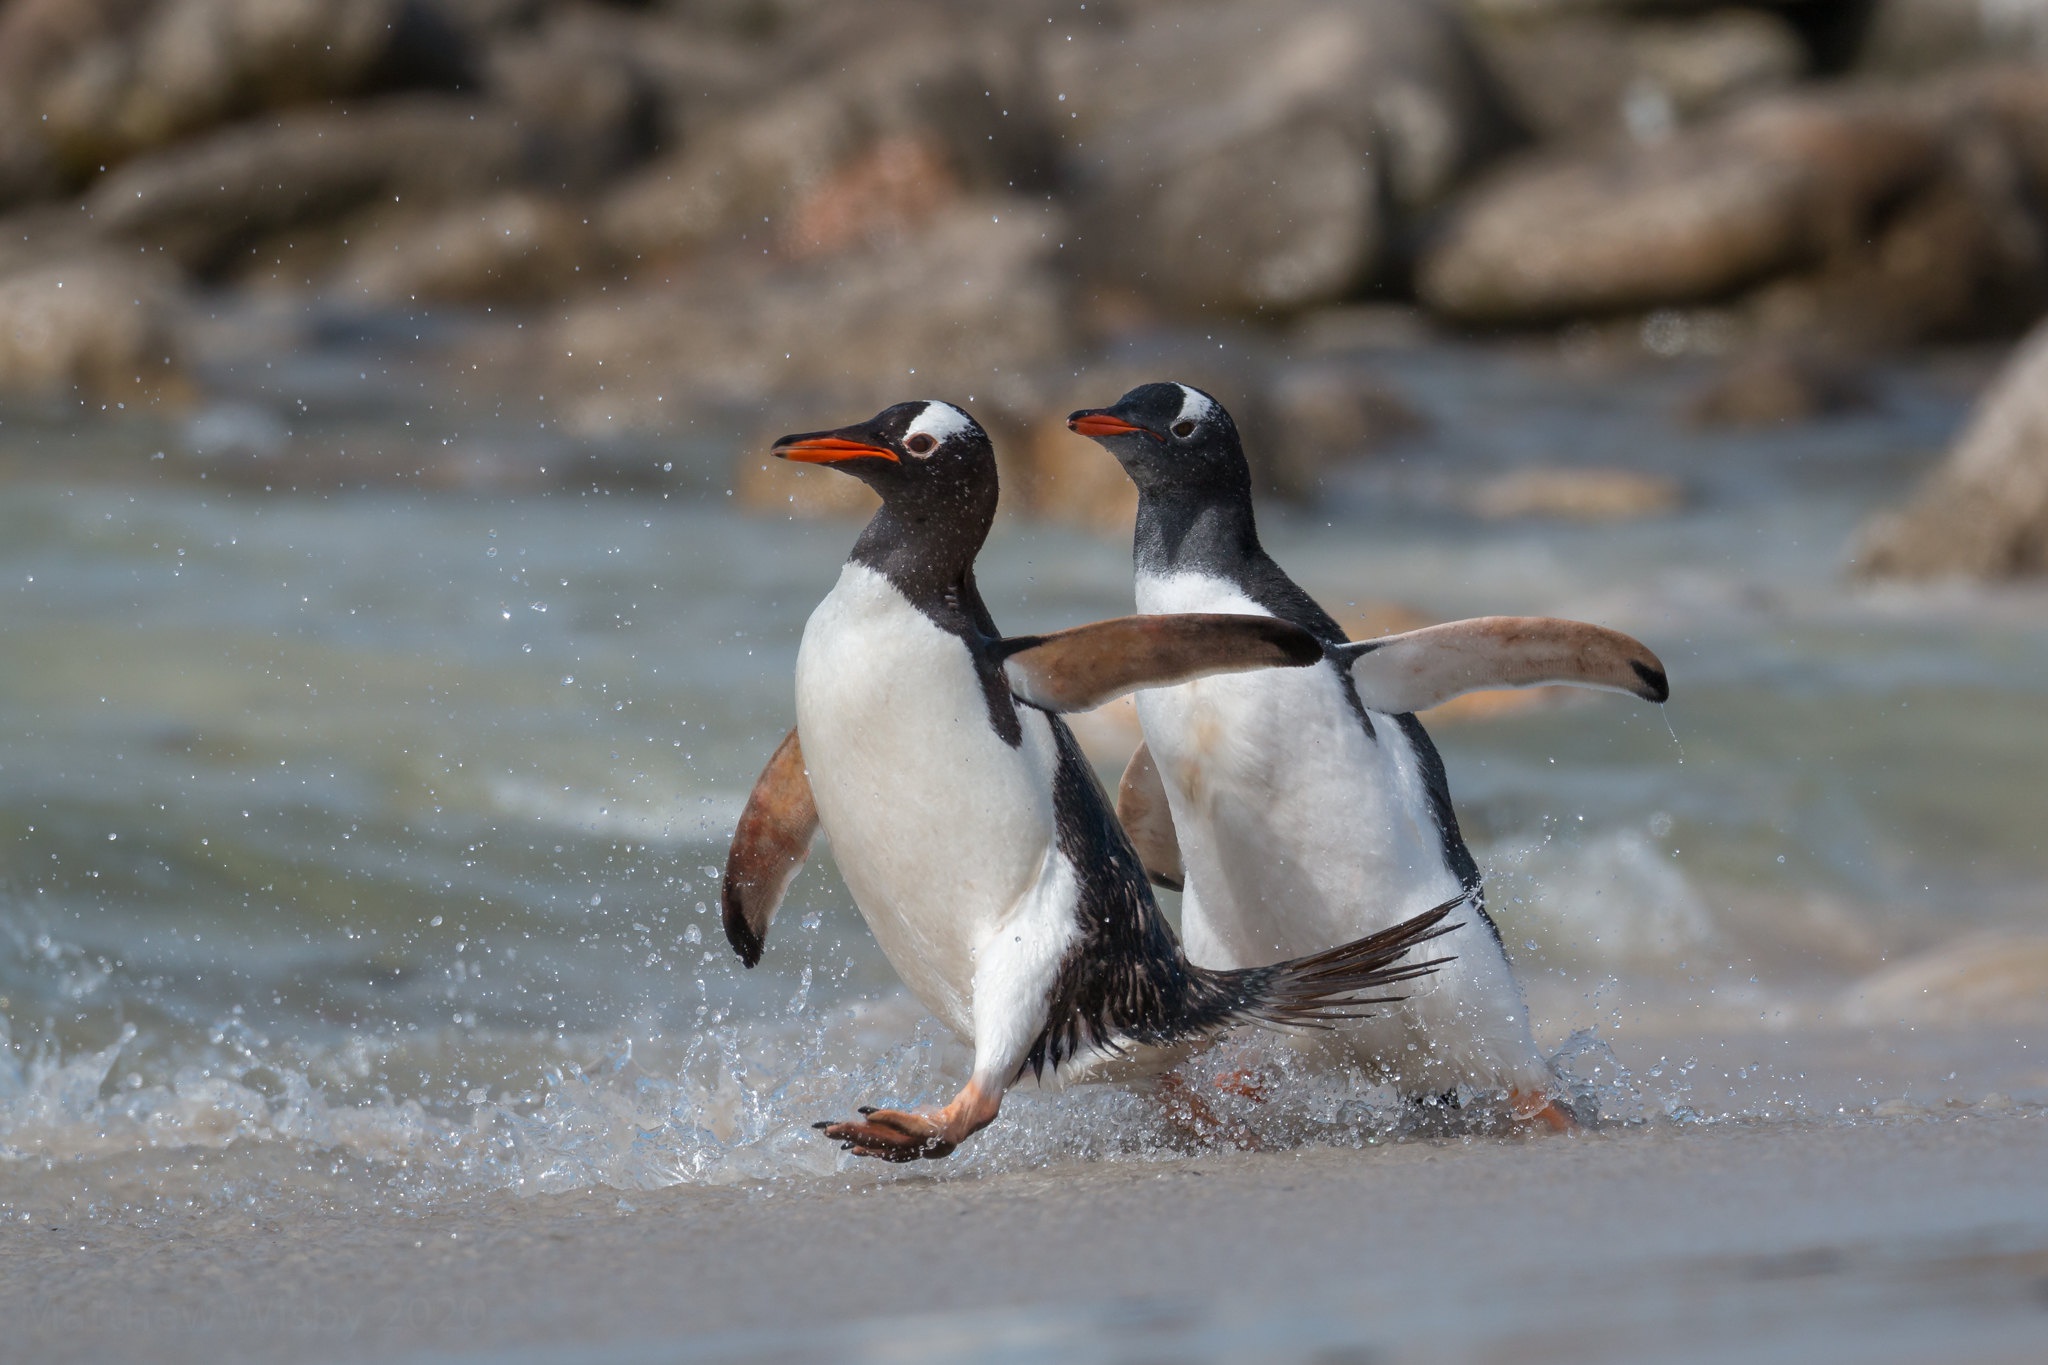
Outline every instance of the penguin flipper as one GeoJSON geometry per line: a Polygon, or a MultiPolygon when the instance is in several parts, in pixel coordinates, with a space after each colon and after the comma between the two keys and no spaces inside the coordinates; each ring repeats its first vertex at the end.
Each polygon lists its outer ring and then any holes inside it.
{"type": "Polygon", "coordinates": [[[820,821],[806,773],[797,730],[793,727],[769,760],[751,792],[736,829],[726,862],[722,887],[723,924],[729,942],[746,967],[754,967],[760,959],[767,929],[789,886],[807,858],[820,821]]]}
{"type": "Polygon", "coordinates": [[[1056,713],[1089,710],[1139,688],[1174,685],[1214,674],[1277,666],[1302,667],[1322,659],[1321,645],[1302,629],[1273,617],[1219,614],[1125,616],[1040,636],[1010,637],[993,646],[1014,696],[1027,704],[1056,713]]]}
{"type": "Polygon", "coordinates": [[[1659,658],[1643,644],[1626,634],[1586,623],[1553,618],[1496,616],[1468,619],[1334,647],[1338,657],[1348,663],[1362,704],[1369,710],[1392,715],[1423,711],[1471,691],[1562,684],[1623,692],[1660,704],[1670,696],[1667,676],[1659,658]]]}
{"type": "Polygon", "coordinates": [[[1141,742],[1123,773],[1118,789],[1117,816],[1139,857],[1152,884],[1176,891],[1183,889],[1185,875],[1177,835],[1164,787],[1147,745],[1141,742]]]}

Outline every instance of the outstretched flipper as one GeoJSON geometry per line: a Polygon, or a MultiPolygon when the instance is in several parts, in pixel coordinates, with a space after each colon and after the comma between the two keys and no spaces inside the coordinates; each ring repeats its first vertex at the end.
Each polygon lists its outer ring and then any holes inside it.
{"type": "Polygon", "coordinates": [[[793,878],[805,862],[820,822],[804,766],[798,732],[793,727],[770,759],[756,783],[743,810],[727,858],[722,887],[723,921],[727,939],[748,969],[760,961],[766,931],[793,878]]]}
{"type": "Polygon", "coordinates": [[[1165,789],[1147,745],[1142,740],[1122,775],[1117,796],[1117,815],[1153,884],[1177,892],[1183,889],[1185,875],[1175,828],[1165,789]]]}
{"type": "Polygon", "coordinates": [[[1039,636],[1011,637],[994,646],[1013,694],[1023,702],[1053,713],[1089,710],[1139,688],[1177,684],[1220,673],[1279,666],[1303,667],[1322,659],[1321,645],[1310,635],[1292,624],[1270,617],[1222,614],[1132,615],[1039,636]]]}
{"type": "Polygon", "coordinates": [[[1368,710],[1394,715],[1423,711],[1471,691],[1563,684],[1623,692],[1660,704],[1670,696],[1667,677],[1661,662],[1644,644],[1625,634],[1585,623],[1554,618],[1494,616],[1463,620],[1336,647],[1337,657],[1349,663],[1361,702],[1368,710]]]}

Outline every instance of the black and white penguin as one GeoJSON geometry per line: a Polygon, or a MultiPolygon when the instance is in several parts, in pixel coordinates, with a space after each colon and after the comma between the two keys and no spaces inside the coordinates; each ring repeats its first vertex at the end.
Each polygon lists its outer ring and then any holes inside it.
{"type": "Polygon", "coordinates": [[[972,567],[997,509],[997,472],[988,435],[966,412],[941,401],[908,401],[854,426],[781,438],[773,453],[857,475],[883,498],[832,589],[807,622],[796,667],[796,724],[758,781],[737,829],[724,877],[724,927],[742,961],[754,965],[775,908],[822,826],[850,892],[896,971],[922,1004],[975,1048],[972,1076],[953,1101],[930,1113],[863,1109],[857,1120],[817,1125],[857,1154],[900,1160],[943,1156],[996,1117],[1003,1093],[1023,1076],[1117,1058],[1172,1064],[1175,1046],[1245,1022],[1304,1026],[1355,1017],[1388,986],[1426,974],[1439,963],[1402,961],[1412,947],[1441,933],[1462,892],[1381,935],[1273,966],[1215,972],[1188,963],[1099,784],[1058,712],[1092,707],[1135,688],[1241,669],[1313,666],[1323,651],[1310,635],[1279,620],[1173,616],[1130,617],[1039,637],[1001,638],[977,590],[972,567]]]}
{"type": "Polygon", "coordinates": [[[1483,908],[1480,872],[1460,833],[1440,756],[1414,713],[1471,690],[1561,682],[1610,689],[1662,703],[1669,691],[1657,656],[1628,636],[1581,623],[1542,618],[1480,618],[1357,643],[1264,551],[1256,531],[1249,469],[1232,417],[1208,393],[1170,381],[1136,387],[1111,407],[1072,413],[1070,429],[1096,440],[1116,457],[1140,491],[1134,543],[1137,609],[1142,613],[1239,613],[1286,620],[1316,637],[1324,657],[1315,667],[1220,677],[1138,694],[1143,741],[1121,783],[1119,812],[1155,881],[1182,889],[1182,929],[1189,957],[1203,965],[1237,970],[1325,948],[1457,896],[1473,907],[1467,924],[1446,939],[1457,956],[1394,1010],[1343,1027],[1361,1063],[1418,1100],[1460,1090],[1506,1098],[1514,1116],[1568,1129],[1573,1118],[1531,1033],[1526,1005],[1495,927],[1483,908]]]}

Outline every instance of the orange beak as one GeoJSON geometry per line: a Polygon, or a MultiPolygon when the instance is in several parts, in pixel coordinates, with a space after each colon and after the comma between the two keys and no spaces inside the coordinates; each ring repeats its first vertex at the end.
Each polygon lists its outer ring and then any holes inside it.
{"type": "Polygon", "coordinates": [[[777,442],[771,451],[776,456],[797,462],[831,464],[862,458],[878,458],[900,464],[898,456],[885,447],[834,436],[826,435],[786,438],[777,442]]]}
{"type": "Polygon", "coordinates": [[[1145,428],[1102,411],[1081,411],[1071,415],[1068,420],[1069,429],[1078,434],[1089,437],[1097,437],[1135,433],[1154,435],[1145,428]]]}

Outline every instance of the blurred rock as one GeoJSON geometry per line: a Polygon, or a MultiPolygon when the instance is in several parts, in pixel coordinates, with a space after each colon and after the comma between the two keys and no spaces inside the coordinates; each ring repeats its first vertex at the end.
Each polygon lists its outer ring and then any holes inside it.
{"type": "Polygon", "coordinates": [[[1334,463],[1368,456],[1425,427],[1424,418],[1400,395],[1357,365],[1332,362],[1287,365],[1277,369],[1267,387],[1267,400],[1278,436],[1272,482],[1296,496],[1307,496],[1326,469],[1334,463]]]}
{"type": "Polygon", "coordinates": [[[1931,173],[1877,216],[1863,235],[1839,238],[1815,268],[1793,274],[1757,294],[1749,306],[1762,333],[1800,337],[1841,350],[1859,351],[1938,340],[2012,334],[2037,317],[2048,298],[2048,222],[2044,222],[2041,189],[1999,131],[1987,121],[1966,119],[1947,124],[1940,158],[1931,173]]]}
{"type": "Polygon", "coordinates": [[[1796,31],[1781,16],[1756,9],[1723,9],[1700,14],[1646,19],[1633,14],[1585,10],[1480,25],[1474,35],[1522,122],[1546,138],[1573,138],[1622,132],[1652,142],[1700,116],[1740,100],[1787,87],[1805,71],[1806,51],[1796,31]]]}
{"type": "Polygon", "coordinates": [[[555,3],[526,25],[499,25],[482,39],[484,85],[493,100],[512,109],[544,138],[557,184],[590,187],[661,150],[676,151],[709,126],[778,95],[787,64],[779,53],[692,26],[671,15],[593,3],[555,3]]]}
{"type": "Polygon", "coordinates": [[[1421,261],[1417,286],[1427,303],[1447,314],[1470,321],[1529,322],[1711,300],[1865,240],[1877,213],[1929,178],[1940,164],[1941,131],[1932,120],[1880,97],[1839,96],[1774,99],[1655,145],[1536,156],[1512,164],[1467,193],[1421,261]]]}
{"type": "Polygon", "coordinates": [[[17,100],[39,115],[37,127],[62,167],[79,176],[236,117],[396,85],[457,83],[467,76],[469,59],[454,33],[425,0],[67,0],[62,6],[30,2],[15,23],[45,55],[17,100]]]}
{"type": "Polygon", "coordinates": [[[0,211],[57,193],[63,186],[62,177],[44,139],[36,135],[21,121],[9,117],[6,110],[0,108],[0,211]]]}
{"type": "Polygon", "coordinates": [[[1903,511],[1878,515],[1866,527],[1854,554],[1858,573],[1867,576],[1927,577],[1953,575],[1990,579],[2048,571],[2048,323],[2033,330],[1978,404],[1975,414],[1944,460],[1903,511]]]}
{"type": "Polygon", "coordinates": [[[1893,964],[1869,977],[1845,994],[1843,1018],[1852,1024],[1885,1025],[1901,1022],[1943,1024],[2048,1022],[2048,934],[2018,930],[1978,930],[1948,944],[1893,964]]]}
{"type": "Polygon", "coordinates": [[[330,277],[328,292],[337,297],[378,306],[421,300],[464,302],[531,302],[562,298],[579,282],[597,274],[598,242],[579,212],[563,203],[516,191],[453,207],[421,218],[381,224],[352,243],[330,277]]]}
{"type": "Polygon", "coordinates": [[[92,252],[51,260],[0,276],[0,390],[43,398],[77,397],[100,405],[132,407],[190,396],[182,368],[176,279],[129,256],[92,252]]]}
{"type": "Polygon", "coordinates": [[[1092,268],[1104,277],[1137,282],[1162,305],[1185,315],[1213,307],[1236,311],[1291,310],[1341,297],[1386,270],[1402,223],[1439,200],[1468,168],[1506,139],[1509,125],[1453,14],[1430,0],[1345,5],[1309,0],[1251,6],[1211,3],[1134,3],[1112,29],[1043,44],[1049,85],[1072,115],[1054,126],[1071,139],[1066,161],[1083,203],[1092,268]]]}
{"type": "Polygon", "coordinates": [[[1841,364],[1803,353],[1768,348],[1735,360],[1685,402],[1681,418],[1695,427],[1742,429],[1800,423],[1870,407],[1874,399],[1863,376],[1841,364]]]}
{"type": "Polygon", "coordinates": [[[1853,60],[1858,68],[1890,75],[1920,75],[1953,66],[1991,59],[2048,58],[2048,7],[2026,0],[1873,0],[1853,60]]]}
{"type": "Polygon", "coordinates": [[[712,263],[670,285],[585,303],[539,337],[536,346],[553,392],[573,393],[577,426],[586,431],[659,426],[676,415],[675,403],[753,404],[770,395],[823,395],[865,415],[892,401],[937,394],[982,408],[1019,407],[1021,382],[1030,369],[1067,352],[1072,340],[1064,286],[1052,266],[1061,234],[1060,218],[1041,203],[1010,198],[976,198],[941,214],[915,236],[853,254],[789,264],[745,257],[712,263]]]}
{"type": "Polygon", "coordinates": [[[1664,476],[1613,468],[1540,467],[1514,471],[1488,479],[1470,491],[1467,505],[1481,518],[1499,520],[1533,516],[1585,521],[1614,521],[1661,515],[1674,511],[1682,502],[1682,489],[1676,480],[1664,476]]]}
{"type": "MultiPolygon", "coordinates": [[[[599,207],[598,220],[610,241],[623,256],[670,257],[742,240],[771,245],[782,239],[791,220],[816,213],[807,207],[815,196],[840,193],[848,178],[906,148],[942,167],[942,179],[981,192],[1029,182],[1043,155],[1041,122],[1023,85],[1023,55],[997,31],[986,35],[911,34],[883,39],[834,69],[793,81],[773,99],[706,128],[677,154],[659,160],[619,187],[599,207]]],[[[916,199],[890,206],[896,217],[913,222],[943,207],[948,194],[929,206],[916,199]]]]}
{"type": "Polygon", "coordinates": [[[879,245],[906,236],[959,198],[963,190],[942,149],[930,138],[908,135],[885,138],[839,169],[793,206],[781,227],[781,247],[793,257],[829,255],[857,245],[879,245]]]}
{"type": "Polygon", "coordinates": [[[1016,488],[1022,505],[1034,516],[1115,537],[1127,538],[1133,533],[1138,493],[1118,462],[1093,441],[1076,435],[1066,427],[1065,416],[1073,407],[1056,412],[1049,410],[1029,428],[1024,438],[1025,457],[1016,488]]]}
{"type": "Polygon", "coordinates": [[[331,112],[306,112],[234,127],[127,164],[100,180],[86,199],[91,224],[106,235],[160,249],[187,268],[206,273],[223,269],[234,252],[262,234],[298,223],[334,218],[373,200],[438,204],[488,191],[517,177],[527,163],[528,141],[510,117],[471,99],[414,95],[331,112]]]}
{"type": "Polygon", "coordinates": [[[580,6],[551,16],[551,22],[534,30],[509,33],[491,44],[482,62],[484,83],[492,98],[549,140],[554,173],[565,183],[589,187],[652,153],[656,142],[657,97],[651,85],[628,57],[634,35],[617,31],[631,17],[580,6]]]}

